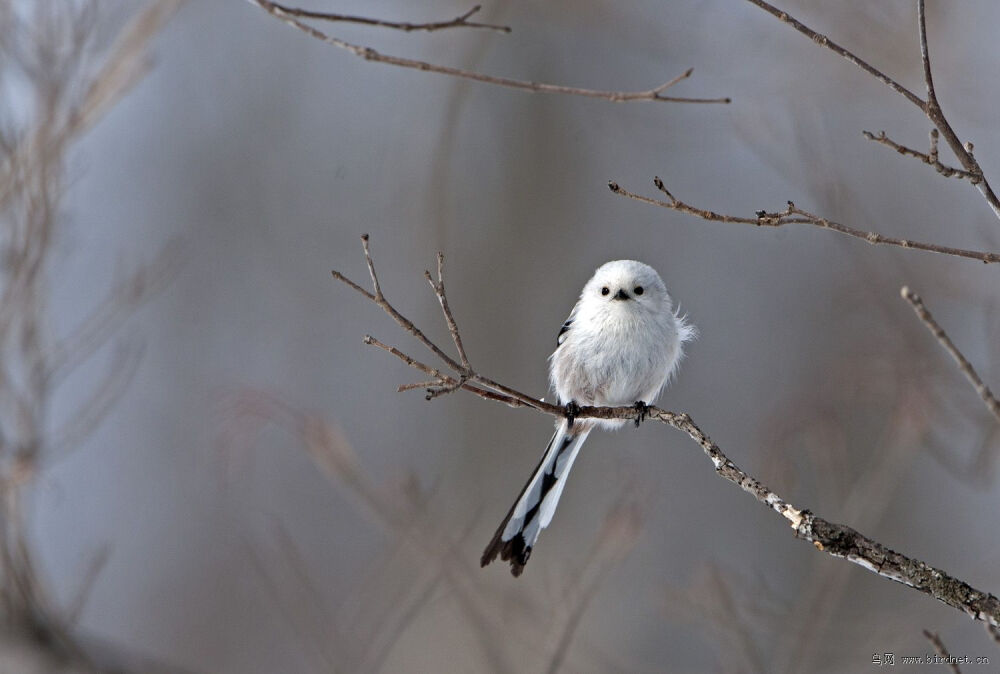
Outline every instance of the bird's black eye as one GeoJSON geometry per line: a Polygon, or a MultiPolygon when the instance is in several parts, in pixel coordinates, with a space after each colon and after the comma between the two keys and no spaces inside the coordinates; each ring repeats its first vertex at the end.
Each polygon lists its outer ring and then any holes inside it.
{"type": "Polygon", "coordinates": [[[636,286],[633,291],[635,295],[642,295],[645,289],[641,286],[636,286]]]}
{"type": "Polygon", "coordinates": [[[610,292],[609,288],[605,286],[606,287],[602,287],[601,292],[602,295],[608,295],[610,292]]]}

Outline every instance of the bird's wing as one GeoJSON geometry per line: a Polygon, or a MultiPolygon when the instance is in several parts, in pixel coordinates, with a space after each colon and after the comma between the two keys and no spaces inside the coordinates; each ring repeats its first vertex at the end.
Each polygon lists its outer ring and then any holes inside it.
{"type": "Polygon", "coordinates": [[[557,347],[563,344],[567,337],[576,316],[577,310],[579,306],[579,301],[571,311],[566,321],[562,325],[557,336],[557,347]]]}

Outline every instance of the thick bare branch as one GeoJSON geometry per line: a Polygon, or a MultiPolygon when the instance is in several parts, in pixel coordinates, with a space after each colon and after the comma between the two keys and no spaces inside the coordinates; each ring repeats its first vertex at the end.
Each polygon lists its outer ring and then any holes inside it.
{"type": "Polygon", "coordinates": [[[924,304],[921,298],[907,286],[903,286],[900,291],[902,296],[911,306],[918,317],[941,345],[955,361],[959,368],[986,406],[996,419],[1000,422],[1000,403],[990,389],[983,381],[972,365],[955,345],[945,331],[937,322],[924,304]]]}
{"type": "Polygon", "coordinates": [[[316,39],[349,52],[365,60],[445,75],[534,93],[571,95],[601,99],[613,102],[647,101],[689,103],[731,103],[731,98],[696,98],[665,96],[664,91],[691,75],[690,69],[676,78],[651,89],[640,91],[613,91],[589,89],[528,81],[490,75],[382,53],[372,48],[354,44],[326,34],[300,21],[269,0],[246,0],[263,9],[276,18],[316,39]]]}
{"type": "Polygon", "coordinates": [[[786,209],[774,212],[758,211],[755,218],[722,214],[709,210],[698,208],[681,201],[672,195],[660,178],[656,177],[653,184],[668,197],[667,201],[647,197],[624,189],[616,181],[609,182],[609,189],[616,194],[644,203],[696,216],[706,220],[727,223],[747,224],[756,226],[777,227],[794,224],[805,224],[840,233],[844,235],[863,240],[872,245],[886,245],[972,259],[987,263],[1000,262],[1000,253],[988,252],[964,249],[887,236],[876,232],[857,229],[808,212],[795,206],[793,202],[788,202],[786,209]]]}
{"type": "MultiPolygon", "coordinates": [[[[646,418],[656,420],[683,432],[699,445],[712,463],[717,474],[734,484],[783,517],[791,526],[796,536],[812,543],[817,550],[852,562],[878,575],[911,587],[963,612],[973,618],[1000,627],[1000,600],[991,594],[979,591],[963,581],[925,563],[898,553],[845,525],[830,522],[792,504],[741,469],[698,427],[689,415],[649,406],[646,418]]],[[[641,412],[635,407],[587,407],[574,411],[575,418],[636,420],[641,412]]],[[[487,391],[466,383],[459,388],[488,399],[498,400],[497,391],[504,393],[513,391],[470,370],[469,379],[495,390],[487,391]]],[[[518,393],[513,398],[524,405],[553,416],[565,416],[565,408],[518,393]]],[[[436,371],[401,352],[367,337],[366,342],[389,350],[416,369],[428,373],[436,371]]],[[[402,316],[383,298],[368,297],[406,329],[406,325],[397,318],[402,316]]],[[[442,360],[457,373],[464,371],[459,364],[445,356],[442,360]]],[[[360,287],[337,275],[355,290],[360,287]]],[[[440,353],[440,349],[433,347],[434,353],[440,353]]]]}
{"type": "Polygon", "coordinates": [[[392,29],[408,32],[417,31],[431,32],[441,30],[455,28],[472,28],[492,30],[497,32],[510,33],[512,29],[508,26],[467,21],[468,19],[481,10],[481,5],[477,5],[463,14],[447,21],[416,23],[390,21],[333,13],[322,12],[291,7],[277,3],[273,3],[275,7],[288,16],[334,22],[345,22],[392,29]]]}
{"type": "Polygon", "coordinates": [[[922,63],[927,100],[922,99],[877,68],[866,62],[855,54],[813,30],[785,12],[780,10],[764,0],[747,0],[811,39],[815,43],[826,48],[853,63],[870,75],[901,95],[921,110],[942,136],[967,173],[980,177],[973,183],[983,196],[996,216],[1000,219],[1000,201],[992,189],[972,151],[972,145],[961,141],[943,113],[937,99],[929,57],[924,0],[917,0],[918,27],[922,63]]]}

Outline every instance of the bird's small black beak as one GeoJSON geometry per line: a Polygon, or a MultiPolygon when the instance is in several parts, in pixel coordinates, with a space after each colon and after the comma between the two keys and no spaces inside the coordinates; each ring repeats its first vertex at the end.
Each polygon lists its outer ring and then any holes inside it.
{"type": "Polygon", "coordinates": [[[615,300],[628,300],[632,298],[622,289],[619,289],[614,297],[615,300]]]}

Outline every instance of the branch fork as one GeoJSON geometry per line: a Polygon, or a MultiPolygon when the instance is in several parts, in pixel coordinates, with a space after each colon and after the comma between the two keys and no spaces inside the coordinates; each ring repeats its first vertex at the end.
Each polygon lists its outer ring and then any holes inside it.
{"type": "MultiPolygon", "coordinates": [[[[964,170],[944,164],[939,160],[938,149],[939,131],[935,128],[929,132],[930,141],[928,153],[923,153],[898,143],[889,138],[885,131],[880,131],[876,134],[866,130],[862,131],[862,135],[868,140],[887,146],[900,154],[914,157],[931,166],[940,174],[945,177],[953,177],[963,180],[968,180],[972,185],[977,185],[983,178],[981,169],[976,168],[974,172],[964,170]]],[[[972,144],[967,142],[966,146],[967,150],[971,150],[972,144]]]]}
{"type": "Polygon", "coordinates": [[[925,0],[917,0],[917,24],[926,99],[921,97],[860,57],[812,29],[764,0],[747,0],[807,37],[817,44],[846,59],[905,98],[919,109],[943,138],[963,168],[958,169],[941,164],[937,159],[936,134],[931,137],[932,151],[926,155],[865,131],[865,137],[897,150],[903,154],[916,157],[935,168],[942,175],[969,180],[980,192],[996,216],[1000,219],[1000,201],[990,185],[972,151],[972,144],[962,142],[944,114],[937,98],[929,56],[928,37],[926,23],[925,0]]]}

